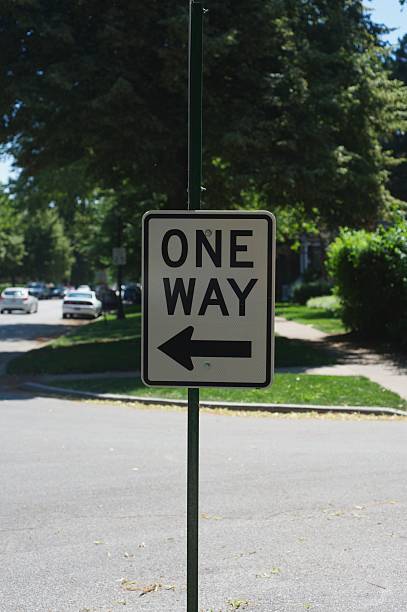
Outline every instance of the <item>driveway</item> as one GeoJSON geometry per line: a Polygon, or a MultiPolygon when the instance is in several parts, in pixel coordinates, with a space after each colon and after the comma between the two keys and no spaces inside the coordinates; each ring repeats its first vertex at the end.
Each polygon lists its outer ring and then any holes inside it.
{"type": "Polygon", "coordinates": [[[44,300],[39,302],[38,313],[28,315],[23,313],[15,312],[11,314],[0,314],[0,375],[4,373],[7,362],[21,353],[38,347],[45,342],[66,332],[75,326],[82,324],[87,321],[81,320],[71,320],[67,321],[62,319],[62,300],[44,300]]]}

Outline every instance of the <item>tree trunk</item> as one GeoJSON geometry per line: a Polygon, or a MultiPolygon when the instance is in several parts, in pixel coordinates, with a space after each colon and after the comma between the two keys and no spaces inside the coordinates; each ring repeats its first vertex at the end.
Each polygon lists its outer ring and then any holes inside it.
{"type": "MultiPolygon", "coordinates": [[[[125,319],[125,314],[123,306],[122,294],[123,269],[122,265],[117,265],[117,280],[118,298],[117,315],[117,319],[120,320],[125,319]]],[[[120,212],[118,213],[117,236],[117,246],[122,248],[123,232],[123,225],[122,218],[120,212]]]]}

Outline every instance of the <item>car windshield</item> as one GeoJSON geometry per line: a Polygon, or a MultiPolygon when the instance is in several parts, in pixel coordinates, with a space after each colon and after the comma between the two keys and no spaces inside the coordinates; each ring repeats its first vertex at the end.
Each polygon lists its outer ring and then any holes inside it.
{"type": "Polygon", "coordinates": [[[67,297],[70,298],[79,298],[90,299],[92,298],[92,294],[91,293],[77,292],[71,292],[73,293],[69,293],[67,297]]]}
{"type": "Polygon", "coordinates": [[[29,282],[28,287],[33,288],[40,288],[42,287],[41,283],[33,282],[34,283],[30,283],[29,282]]]}

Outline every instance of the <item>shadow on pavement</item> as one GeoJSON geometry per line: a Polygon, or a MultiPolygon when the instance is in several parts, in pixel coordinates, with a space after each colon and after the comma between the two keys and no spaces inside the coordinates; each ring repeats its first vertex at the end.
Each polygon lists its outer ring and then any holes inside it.
{"type": "Polygon", "coordinates": [[[6,390],[2,390],[0,387],[0,401],[19,401],[27,399],[32,399],[38,395],[22,391],[20,392],[15,392],[6,390]]]}
{"type": "Polygon", "coordinates": [[[360,365],[379,365],[386,361],[402,374],[407,374],[407,353],[403,353],[397,346],[386,343],[369,342],[353,333],[349,333],[344,335],[330,336],[324,341],[333,348],[340,352],[341,356],[340,362],[347,365],[357,364],[360,365]]]}
{"type": "Polygon", "coordinates": [[[5,325],[1,325],[1,318],[0,321],[0,341],[14,342],[29,341],[40,339],[50,339],[64,334],[76,328],[76,325],[57,324],[37,323],[22,323],[5,325]]]}

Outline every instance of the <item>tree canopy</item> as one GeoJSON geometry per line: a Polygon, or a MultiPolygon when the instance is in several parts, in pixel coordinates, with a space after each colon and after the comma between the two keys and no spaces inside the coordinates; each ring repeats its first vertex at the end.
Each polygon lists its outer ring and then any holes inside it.
{"type": "MultiPolygon", "coordinates": [[[[407,97],[404,85],[389,76],[385,63],[385,50],[379,45],[378,30],[358,0],[208,0],[205,24],[204,97],[204,154],[205,206],[215,208],[246,206],[301,210],[303,214],[330,226],[372,224],[392,202],[386,186],[392,156],[382,145],[394,131],[404,129],[407,112],[407,97]]],[[[186,207],[187,127],[187,2],[178,0],[140,2],[96,0],[19,0],[4,0],[0,17],[0,141],[23,170],[19,182],[30,189],[78,170],[87,187],[111,190],[127,212],[128,193],[133,194],[133,207],[149,199],[171,208],[186,207]]]]}
{"type": "Polygon", "coordinates": [[[38,210],[38,211],[26,219],[25,226],[25,246],[24,269],[25,275],[34,280],[40,280],[39,274],[46,280],[52,279],[58,281],[65,281],[70,278],[73,260],[70,241],[65,234],[63,225],[55,209],[38,210]]]}
{"type": "Polygon", "coordinates": [[[24,235],[22,224],[22,215],[18,212],[7,194],[0,192],[0,278],[14,284],[18,272],[22,269],[23,259],[25,254],[24,235]]]}
{"type": "MultiPolygon", "coordinates": [[[[390,188],[393,195],[403,201],[407,201],[407,137],[405,129],[396,129],[391,138],[389,145],[398,163],[394,163],[391,170],[390,183],[390,188]]],[[[407,84],[407,34],[399,42],[398,46],[394,54],[389,60],[389,64],[390,70],[394,78],[407,84]]]]}

